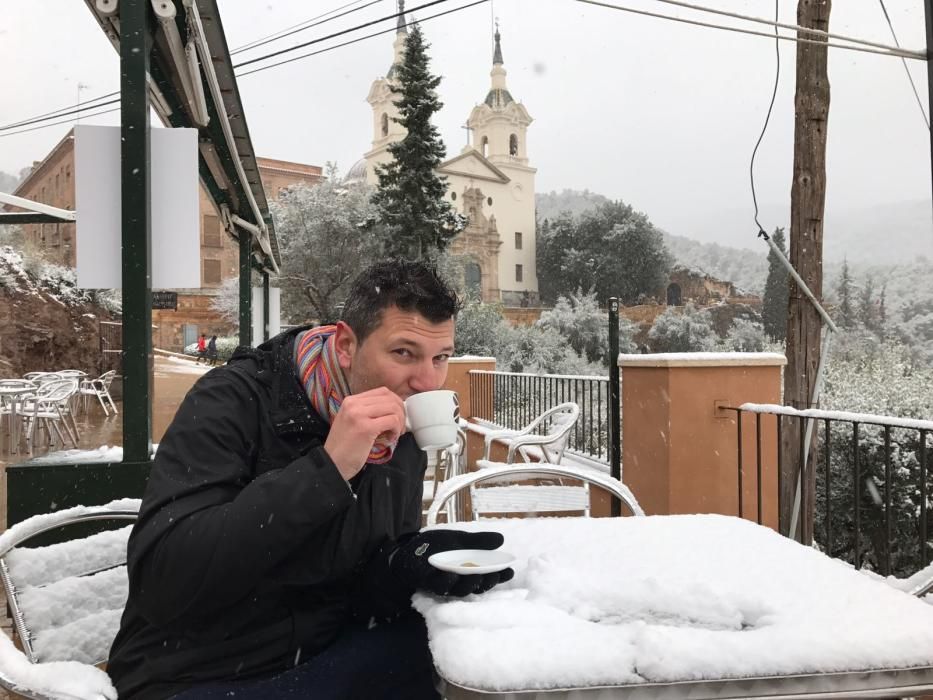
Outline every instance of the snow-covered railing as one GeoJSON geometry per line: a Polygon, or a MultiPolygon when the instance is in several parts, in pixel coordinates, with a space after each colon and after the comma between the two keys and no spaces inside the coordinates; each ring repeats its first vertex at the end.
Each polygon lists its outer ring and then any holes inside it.
{"type": "Polygon", "coordinates": [[[538,374],[480,370],[469,371],[472,417],[501,428],[520,430],[551,408],[565,402],[575,402],[580,408],[580,416],[569,436],[568,451],[608,465],[611,438],[608,376],[538,374]]]}
{"type": "Polygon", "coordinates": [[[781,464],[783,451],[789,448],[781,443],[790,421],[799,421],[800,443],[791,448],[808,455],[800,483],[808,485],[800,490],[800,511],[813,522],[813,542],[828,554],[885,575],[906,576],[930,564],[933,544],[929,534],[928,511],[931,492],[927,467],[928,438],[933,431],[933,420],[819,409],[801,409],[775,404],[746,403],[732,408],[737,414],[737,455],[740,515],[748,506],[742,502],[743,482],[750,480],[757,485],[758,511],[760,515],[762,461],[781,464]],[[743,455],[742,426],[755,434],[755,455],[743,455]],[[777,456],[762,454],[762,430],[776,437],[777,456]],[[806,423],[813,420],[813,445],[805,450],[806,423]],[[774,416],[773,420],[763,421],[762,416],[774,416]]]}

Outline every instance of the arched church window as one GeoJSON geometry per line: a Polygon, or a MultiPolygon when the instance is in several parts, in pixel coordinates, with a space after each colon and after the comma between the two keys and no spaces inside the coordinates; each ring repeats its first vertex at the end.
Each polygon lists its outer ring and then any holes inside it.
{"type": "Polygon", "coordinates": [[[491,197],[487,197],[487,205],[492,206],[493,204],[493,200],[491,197]]]}
{"type": "Polygon", "coordinates": [[[488,137],[484,136],[481,143],[481,151],[483,156],[486,157],[488,156],[488,148],[489,142],[488,137]]]}
{"type": "Polygon", "coordinates": [[[383,137],[388,135],[388,117],[387,113],[383,113],[381,119],[381,131],[383,137]]]}
{"type": "Polygon", "coordinates": [[[457,197],[457,193],[454,191],[452,191],[451,194],[451,199],[454,201],[456,201],[457,197]]]}
{"type": "Polygon", "coordinates": [[[519,148],[518,145],[518,138],[516,134],[511,134],[509,138],[509,152],[510,156],[517,156],[519,148]]]}

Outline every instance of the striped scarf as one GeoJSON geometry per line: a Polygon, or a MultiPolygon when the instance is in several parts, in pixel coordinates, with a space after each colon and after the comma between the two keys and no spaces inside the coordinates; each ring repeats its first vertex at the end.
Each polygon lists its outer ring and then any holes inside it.
{"type": "MultiPolygon", "coordinates": [[[[298,335],[295,345],[295,360],[299,378],[314,409],[327,423],[332,424],[344,398],[350,394],[350,389],[343,371],[339,364],[334,342],[336,326],[328,325],[308,330],[298,335]]],[[[367,463],[381,464],[390,461],[396,443],[380,438],[374,442],[367,463]]]]}

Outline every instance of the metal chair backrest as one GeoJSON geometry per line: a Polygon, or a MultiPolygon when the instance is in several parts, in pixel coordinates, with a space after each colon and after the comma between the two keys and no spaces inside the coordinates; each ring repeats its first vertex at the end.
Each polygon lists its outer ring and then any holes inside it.
{"type": "Polygon", "coordinates": [[[30,380],[37,384],[45,384],[45,383],[59,380],[63,378],[56,372],[31,372],[24,375],[24,379],[30,380]]]}
{"type": "MultiPolygon", "coordinates": [[[[0,577],[12,615],[14,628],[21,641],[25,658],[32,664],[56,661],[75,661],[85,664],[98,664],[106,661],[126,598],[126,543],[130,527],[99,532],[90,536],[45,546],[27,546],[36,538],[49,532],[94,521],[135,521],[138,516],[138,501],[125,501],[97,507],[78,507],[56,513],[35,516],[15,525],[0,537],[0,577]]],[[[31,675],[11,666],[0,670],[0,686],[30,698],[60,698],[64,695],[46,690],[38,692],[30,685],[31,675]]]]}
{"type": "Polygon", "coordinates": [[[108,390],[116,375],[116,370],[109,370],[101,375],[97,380],[98,381],[103,383],[104,388],[108,390]]]}
{"type": "Polygon", "coordinates": [[[87,373],[80,370],[72,369],[62,370],[56,372],[60,377],[65,378],[82,378],[87,376],[87,373]]]}
{"type": "Polygon", "coordinates": [[[61,403],[67,400],[77,392],[78,388],[78,379],[70,378],[68,379],[58,379],[40,385],[35,392],[35,400],[50,403],[61,403]]]}
{"type": "MultiPolygon", "coordinates": [[[[519,480],[540,477],[569,478],[602,488],[620,500],[634,516],[644,516],[645,514],[631,490],[620,481],[591,469],[543,463],[527,464],[503,464],[492,466],[457,476],[447,480],[436,495],[427,513],[427,525],[435,525],[439,513],[447,501],[463,490],[485,481],[519,480]]],[[[451,511],[447,510],[448,518],[451,518],[451,511]]],[[[454,509],[453,518],[458,515],[454,509]]]]}

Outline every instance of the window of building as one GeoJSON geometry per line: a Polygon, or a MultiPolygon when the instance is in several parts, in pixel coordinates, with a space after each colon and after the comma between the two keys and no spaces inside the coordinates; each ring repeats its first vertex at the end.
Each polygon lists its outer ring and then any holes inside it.
{"type": "Polygon", "coordinates": [[[491,197],[487,197],[487,204],[488,206],[492,206],[493,202],[493,200],[491,197]]]}
{"type": "Polygon", "coordinates": [[[523,282],[523,265],[519,264],[515,264],[515,276],[516,282],[523,282]]]}
{"type": "Polygon", "coordinates": [[[455,191],[452,191],[451,194],[451,199],[454,201],[456,201],[457,197],[457,195],[455,191]]]}
{"type": "Polygon", "coordinates": [[[221,247],[221,229],[218,217],[213,215],[205,215],[202,217],[203,245],[206,247],[221,247]]]}
{"type": "Polygon", "coordinates": [[[203,278],[205,284],[212,284],[216,285],[221,283],[221,260],[204,259],[203,264],[203,278]]]}
{"type": "Polygon", "coordinates": [[[488,156],[488,148],[489,142],[488,137],[484,136],[481,142],[481,152],[484,157],[488,156]]]}
{"type": "Polygon", "coordinates": [[[381,117],[381,128],[382,136],[384,137],[388,135],[389,127],[389,123],[387,113],[383,113],[381,117]]]}
{"type": "Polygon", "coordinates": [[[515,250],[522,250],[522,232],[515,232],[514,236],[515,244],[515,250]]]}
{"type": "Polygon", "coordinates": [[[518,143],[518,138],[516,134],[511,134],[509,138],[509,154],[512,156],[517,156],[519,148],[518,143]]]}

